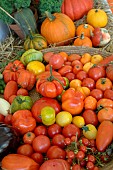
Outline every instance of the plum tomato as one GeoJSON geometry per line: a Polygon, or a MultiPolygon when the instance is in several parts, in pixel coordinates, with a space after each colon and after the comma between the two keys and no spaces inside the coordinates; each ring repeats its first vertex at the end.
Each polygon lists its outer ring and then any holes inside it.
{"type": "Polygon", "coordinates": [[[34,152],[31,156],[32,159],[37,163],[41,165],[44,161],[44,157],[43,154],[36,152],[34,152]]]}

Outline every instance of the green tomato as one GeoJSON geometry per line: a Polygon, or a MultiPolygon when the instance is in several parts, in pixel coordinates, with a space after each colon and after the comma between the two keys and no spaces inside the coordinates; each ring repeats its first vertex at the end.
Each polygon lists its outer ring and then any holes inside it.
{"type": "Polygon", "coordinates": [[[43,124],[48,126],[54,124],[55,122],[55,112],[54,108],[50,107],[51,106],[47,106],[41,109],[41,116],[42,122],[43,124]]]}
{"type": "Polygon", "coordinates": [[[18,110],[30,110],[33,104],[33,102],[30,96],[26,96],[18,95],[20,96],[16,96],[13,101],[10,108],[10,112],[13,113],[17,111],[18,110]]]}
{"type": "Polygon", "coordinates": [[[66,83],[65,89],[67,89],[69,86],[69,79],[66,77],[62,77],[65,79],[66,83]]]}

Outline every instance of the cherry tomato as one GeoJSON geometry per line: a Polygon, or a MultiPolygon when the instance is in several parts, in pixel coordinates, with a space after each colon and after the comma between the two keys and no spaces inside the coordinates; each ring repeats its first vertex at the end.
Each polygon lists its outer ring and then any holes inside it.
{"type": "Polygon", "coordinates": [[[17,154],[21,154],[26,156],[30,156],[29,157],[33,154],[33,149],[31,145],[29,144],[22,144],[24,145],[20,145],[17,149],[17,154]]]}
{"type": "Polygon", "coordinates": [[[55,137],[52,138],[52,145],[55,145],[60,147],[63,148],[65,147],[65,142],[64,141],[65,137],[61,134],[57,134],[53,136],[55,137]]]}
{"type": "Polygon", "coordinates": [[[64,142],[66,146],[70,145],[71,143],[71,139],[67,137],[67,138],[64,139],[64,142]]]}
{"type": "Polygon", "coordinates": [[[76,77],[74,73],[70,72],[71,73],[67,73],[66,72],[65,77],[68,78],[69,82],[75,79],[75,77],[76,77]]]}
{"type": "Polygon", "coordinates": [[[67,156],[66,154],[67,158],[74,159],[75,158],[75,154],[74,151],[70,150],[71,151],[67,151],[67,156]]]}
{"type": "Polygon", "coordinates": [[[47,130],[47,132],[50,138],[53,138],[55,136],[53,135],[60,134],[62,130],[61,126],[57,124],[52,124],[54,125],[50,125],[47,130]]]}
{"type": "Polygon", "coordinates": [[[40,153],[36,152],[32,154],[31,157],[35,162],[41,165],[44,161],[44,156],[40,153]]]}
{"type": "Polygon", "coordinates": [[[84,71],[83,70],[79,71],[76,75],[76,78],[82,81],[84,79],[88,77],[87,73],[84,71]]]}
{"type": "Polygon", "coordinates": [[[35,135],[33,132],[28,132],[24,134],[23,138],[23,142],[26,144],[32,144],[33,139],[34,141],[35,135]]]}
{"type": "Polygon", "coordinates": [[[34,132],[36,136],[41,135],[47,135],[47,130],[46,126],[42,125],[37,126],[34,130],[34,132]]]}
{"type": "Polygon", "coordinates": [[[96,141],[93,139],[88,140],[90,141],[90,147],[95,147],[96,145],[96,141]]]}
{"type": "Polygon", "coordinates": [[[85,153],[84,152],[80,150],[81,151],[78,151],[76,155],[75,155],[78,161],[79,160],[80,161],[84,159],[85,155],[85,153]]]}
{"type": "Polygon", "coordinates": [[[83,145],[88,146],[89,146],[90,142],[89,139],[88,139],[84,137],[81,139],[83,145]]]}
{"type": "Polygon", "coordinates": [[[99,89],[93,89],[90,93],[89,95],[95,98],[97,101],[101,99],[102,97],[103,99],[103,91],[99,89]]]}
{"type": "Polygon", "coordinates": [[[94,169],[94,165],[93,162],[88,161],[86,165],[86,168],[89,170],[93,170],[94,169]]]}
{"type": "Polygon", "coordinates": [[[95,165],[96,158],[92,155],[88,154],[87,156],[87,160],[90,162],[94,163],[95,165]]]}
{"type": "Polygon", "coordinates": [[[66,151],[61,148],[57,146],[52,146],[48,149],[47,154],[48,159],[65,159],[66,157],[66,151]]]}
{"type": "Polygon", "coordinates": [[[87,147],[85,145],[81,145],[79,148],[79,150],[83,151],[85,154],[87,151],[87,147]]]}
{"type": "Polygon", "coordinates": [[[49,148],[51,145],[50,140],[47,136],[43,135],[40,135],[36,137],[35,138],[32,143],[33,148],[35,152],[44,153],[46,153],[49,148]]]}
{"type": "Polygon", "coordinates": [[[86,77],[88,78],[83,79],[82,84],[82,86],[88,87],[91,91],[92,90],[95,88],[95,82],[92,78],[86,77]]]}
{"type": "Polygon", "coordinates": [[[81,170],[81,166],[78,164],[76,164],[72,166],[72,170],[81,170]]]}

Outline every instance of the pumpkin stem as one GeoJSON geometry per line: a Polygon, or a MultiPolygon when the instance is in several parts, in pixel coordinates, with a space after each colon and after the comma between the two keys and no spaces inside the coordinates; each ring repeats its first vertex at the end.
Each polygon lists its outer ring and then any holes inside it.
{"type": "Polygon", "coordinates": [[[59,82],[65,90],[65,87],[61,81],[52,75],[52,66],[50,66],[50,77],[47,78],[48,81],[52,81],[55,80],[59,82]]]}
{"type": "Polygon", "coordinates": [[[49,12],[47,11],[45,11],[45,13],[48,19],[51,21],[55,20],[56,17],[49,12]]]}

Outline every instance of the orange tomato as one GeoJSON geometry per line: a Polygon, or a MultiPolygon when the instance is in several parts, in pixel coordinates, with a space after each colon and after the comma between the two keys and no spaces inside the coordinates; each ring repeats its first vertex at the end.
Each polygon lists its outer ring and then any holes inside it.
{"type": "Polygon", "coordinates": [[[77,87],[77,89],[75,89],[83,93],[86,99],[87,95],[88,97],[90,93],[90,89],[88,87],[80,86],[82,87],[77,87]]]}
{"type": "Polygon", "coordinates": [[[81,61],[83,65],[91,61],[91,55],[88,53],[84,53],[81,58],[80,61],[81,61]]]}
{"type": "Polygon", "coordinates": [[[73,54],[75,53],[71,54],[68,56],[68,61],[72,61],[71,62],[75,60],[80,60],[81,56],[77,54],[73,54]]]}
{"type": "Polygon", "coordinates": [[[109,120],[109,121],[113,122],[113,108],[107,107],[105,107],[99,111],[97,115],[99,122],[101,122],[105,120],[109,120]]]}
{"type": "Polygon", "coordinates": [[[68,57],[68,54],[66,52],[62,51],[58,53],[63,57],[64,61],[67,61],[68,57]]]}
{"type": "Polygon", "coordinates": [[[94,97],[90,96],[87,96],[84,101],[84,108],[87,109],[95,110],[97,107],[97,101],[94,97]]]}
{"type": "Polygon", "coordinates": [[[112,83],[110,79],[106,78],[99,78],[96,82],[96,88],[101,90],[104,91],[108,89],[112,89],[112,83]]]}
{"type": "Polygon", "coordinates": [[[105,98],[100,99],[97,103],[97,109],[101,108],[99,109],[101,109],[105,107],[109,107],[113,108],[113,100],[105,98]]]}
{"type": "Polygon", "coordinates": [[[77,87],[81,87],[82,81],[78,79],[75,79],[71,81],[69,85],[71,88],[75,88],[76,90],[77,87]]]}
{"type": "Polygon", "coordinates": [[[21,154],[29,157],[33,154],[33,149],[31,145],[29,144],[22,144],[24,145],[20,145],[17,149],[17,154],[21,154]]]}
{"type": "Polygon", "coordinates": [[[32,144],[32,140],[33,141],[35,137],[35,133],[31,132],[28,132],[24,134],[23,138],[23,142],[26,144],[32,144]]]}

